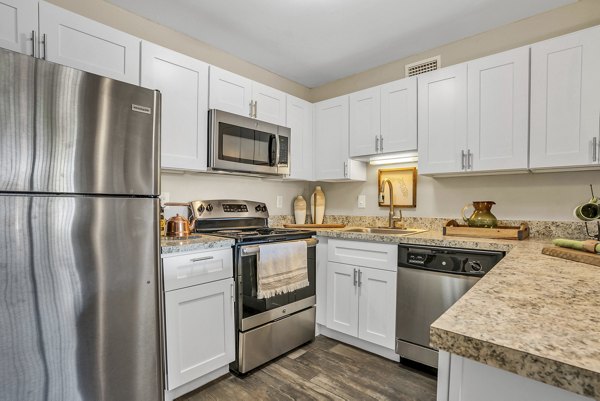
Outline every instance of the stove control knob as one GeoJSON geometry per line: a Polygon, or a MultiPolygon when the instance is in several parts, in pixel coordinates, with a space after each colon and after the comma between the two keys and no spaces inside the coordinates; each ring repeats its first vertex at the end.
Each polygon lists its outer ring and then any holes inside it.
{"type": "Polygon", "coordinates": [[[212,204],[208,204],[206,207],[206,211],[209,212],[210,212],[214,209],[213,208],[212,204]]]}
{"type": "Polygon", "coordinates": [[[205,208],[202,204],[197,208],[198,213],[201,214],[204,212],[205,208]]]}
{"type": "Polygon", "coordinates": [[[260,205],[257,205],[255,208],[255,210],[256,212],[260,212],[262,210],[260,205]]]}
{"type": "Polygon", "coordinates": [[[267,210],[267,209],[266,205],[262,205],[261,210],[262,212],[266,212],[267,210]]]}

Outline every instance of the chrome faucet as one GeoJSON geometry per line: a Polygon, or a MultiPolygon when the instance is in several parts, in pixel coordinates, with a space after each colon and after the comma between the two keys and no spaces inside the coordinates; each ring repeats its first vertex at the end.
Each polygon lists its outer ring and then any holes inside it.
{"type": "Polygon", "coordinates": [[[388,228],[395,228],[396,222],[401,222],[402,218],[402,214],[400,209],[398,209],[399,215],[397,216],[395,215],[393,201],[394,197],[393,196],[393,186],[391,180],[387,178],[382,181],[379,191],[380,195],[381,202],[384,198],[384,191],[386,182],[389,188],[390,200],[390,206],[389,215],[388,228]]]}

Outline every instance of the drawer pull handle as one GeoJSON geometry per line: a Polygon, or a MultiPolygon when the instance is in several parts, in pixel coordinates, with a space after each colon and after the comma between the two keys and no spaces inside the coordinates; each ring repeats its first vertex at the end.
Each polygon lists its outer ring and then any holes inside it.
{"type": "Polygon", "coordinates": [[[194,258],[190,259],[190,262],[194,263],[202,261],[214,259],[214,256],[205,256],[207,257],[202,257],[194,258]]]}

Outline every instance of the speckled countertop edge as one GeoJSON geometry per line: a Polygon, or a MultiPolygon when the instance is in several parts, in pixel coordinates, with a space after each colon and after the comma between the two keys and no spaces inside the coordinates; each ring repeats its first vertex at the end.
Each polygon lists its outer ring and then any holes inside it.
{"type": "Polygon", "coordinates": [[[600,268],[543,255],[540,249],[550,241],[541,239],[520,241],[454,237],[445,237],[439,230],[405,236],[347,232],[329,229],[317,231],[318,235],[333,238],[391,243],[410,243],[440,246],[504,250],[508,255],[489,273],[431,326],[431,344],[440,349],[589,397],[600,399],[600,316],[600,268]]]}
{"type": "Polygon", "coordinates": [[[166,255],[185,252],[190,252],[210,249],[230,247],[234,244],[234,240],[221,237],[199,234],[194,234],[185,239],[181,239],[161,238],[161,254],[166,255]]]}

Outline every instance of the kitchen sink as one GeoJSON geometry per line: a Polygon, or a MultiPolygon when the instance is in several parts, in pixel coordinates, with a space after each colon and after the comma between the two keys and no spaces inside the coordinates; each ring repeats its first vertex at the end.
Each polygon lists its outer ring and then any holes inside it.
{"type": "Polygon", "coordinates": [[[342,231],[347,232],[363,233],[380,234],[387,234],[400,235],[405,236],[425,232],[428,230],[420,229],[404,229],[398,228],[376,227],[354,227],[352,228],[343,229],[342,231]]]}

